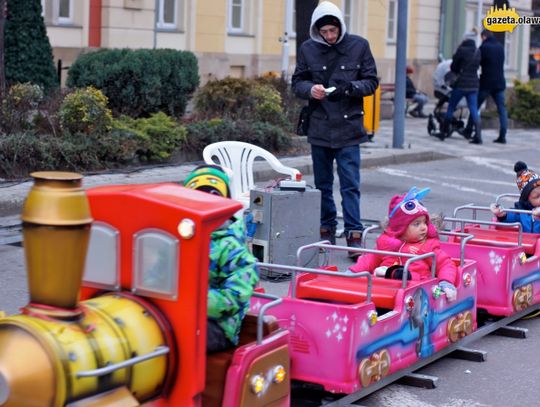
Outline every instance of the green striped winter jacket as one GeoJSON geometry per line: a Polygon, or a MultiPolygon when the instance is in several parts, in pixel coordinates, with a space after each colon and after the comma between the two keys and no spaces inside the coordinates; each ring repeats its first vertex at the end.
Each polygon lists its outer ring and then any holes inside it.
{"type": "Polygon", "coordinates": [[[245,227],[243,219],[231,218],[211,234],[210,257],[210,274],[208,300],[208,317],[217,321],[227,337],[233,344],[237,344],[242,320],[248,309],[253,290],[259,279],[255,258],[248,249],[245,237],[245,227]]]}

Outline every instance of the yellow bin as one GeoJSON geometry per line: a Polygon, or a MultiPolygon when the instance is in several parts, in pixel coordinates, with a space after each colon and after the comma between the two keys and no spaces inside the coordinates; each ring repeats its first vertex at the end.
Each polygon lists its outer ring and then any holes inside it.
{"type": "Polygon", "coordinates": [[[364,127],[371,140],[373,137],[376,131],[378,131],[380,122],[380,100],[381,90],[379,85],[376,89],[374,94],[363,98],[364,118],[364,127]]]}

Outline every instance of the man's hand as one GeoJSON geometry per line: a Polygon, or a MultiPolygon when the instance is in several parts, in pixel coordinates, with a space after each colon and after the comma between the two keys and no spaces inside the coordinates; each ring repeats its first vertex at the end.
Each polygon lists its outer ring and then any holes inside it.
{"type": "Polygon", "coordinates": [[[352,83],[350,82],[343,82],[338,85],[334,91],[327,96],[328,100],[333,102],[338,101],[348,96],[352,88],[352,83]]]}
{"type": "Polygon", "coordinates": [[[504,217],[506,214],[506,213],[500,205],[493,203],[491,204],[490,205],[490,209],[493,214],[498,218],[504,217]]]}
{"type": "Polygon", "coordinates": [[[318,85],[314,85],[311,89],[311,95],[314,99],[321,100],[325,98],[326,96],[325,87],[321,84],[316,84],[318,85]]]}
{"type": "Polygon", "coordinates": [[[535,220],[540,220],[540,207],[539,207],[532,209],[532,214],[533,218],[537,219],[535,220]]]}

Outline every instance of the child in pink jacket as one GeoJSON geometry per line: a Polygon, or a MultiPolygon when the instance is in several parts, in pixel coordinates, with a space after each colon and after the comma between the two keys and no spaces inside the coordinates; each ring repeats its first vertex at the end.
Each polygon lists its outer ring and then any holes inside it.
{"type": "MultiPolygon", "coordinates": [[[[419,200],[429,192],[429,188],[419,191],[414,186],[407,194],[394,196],[390,202],[388,212],[388,223],[382,234],[377,238],[376,249],[381,250],[418,255],[433,252],[436,258],[436,275],[441,281],[440,286],[449,301],[455,300],[457,292],[455,287],[457,272],[457,267],[451,259],[440,247],[440,242],[436,229],[430,220],[429,213],[419,200]]],[[[354,272],[368,271],[387,278],[401,278],[406,258],[390,255],[380,255],[371,253],[360,257],[349,269],[354,272]]],[[[431,269],[432,257],[423,260],[411,262],[408,269],[409,273],[408,279],[421,280],[431,278],[431,269]]]]}

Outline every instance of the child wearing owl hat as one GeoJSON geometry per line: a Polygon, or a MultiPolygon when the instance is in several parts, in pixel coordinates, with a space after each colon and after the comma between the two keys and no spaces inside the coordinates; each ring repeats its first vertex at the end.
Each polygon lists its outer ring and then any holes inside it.
{"type": "Polygon", "coordinates": [[[513,205],[517,209],[532,211],[529,213],[516,213],[504,211],[504,208],[496,204],[491,204],[490,208],[492,212],[500,222],[509,223],[520,222],[523,228],[523,232],[532,233],[540,233],[540,176],[535,172],[529,169],[526,163],[519,161],[514,164],[514,170],[516,173],[516,182],[520,195],[519,200],[513,205]]]}
{"type": "MultiPolygon", "coordinates": [[[[207,353],[218,352],[238,344],[240,330],[242,321],[249,308],[251,296],[259,279],[256,263],[257,259],[252,255],[247,246],[244,220],[233,216],[211,234],[209,272],[209,286],[207,306],[207,353]]],[[[215,165],[201,165],[193,170],[184,181],[184,187],[200,191],[230,199],[230,186],[229,179],[222,167],[215,165]]]]}
{"type": "MultiPolygon", "coordinates": [[[[441,280],[439,285],[449,301],[455,300],[457,293],[455,286],[457,273],[457,267],[451,259],[440,247],[440,242],[436,228],[431,222],[429,213],[424,205],[420,201],[430,190],[426,188],[422,190],[412,187],[407,194],[396,195],[391,199],[388,210],[388,221],[383,233],[377,238],[376,249],[386,251],[418,255],[434,252],[436,260],[436,276],[441,280]]],[[[372,253],[359,257],[356,263],[350,267],[350,271],[357,272],[368,271],[385,278],[396,278],[401,279],[403,275],[403,267],[407,258],[391,255],[383,255],[372,253]]],[[[408,269],[408,279],[415,280],[423,280],[431,278],[431,269],[432,257],[412,262],[408,269]]]]}

